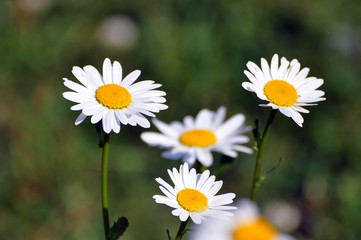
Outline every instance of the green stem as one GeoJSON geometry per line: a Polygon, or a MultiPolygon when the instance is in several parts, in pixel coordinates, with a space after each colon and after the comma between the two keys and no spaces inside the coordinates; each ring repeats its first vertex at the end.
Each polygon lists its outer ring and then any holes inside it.
{"type": "Polygon", "coordinates": [[[177,234],[175,238],[175,240],[181,240],[185,232],[187,224],[189,220],[189,217],[187,220],[183,222],[182,220],[178,230],[177,234]]]}
{"type": "Polygon", "coordinates": [[[262,160],[264,149],[264,144],[266,140],[268,135],[274,118],[278,110],[279,109],[272,109],[272,110],[268,119],[264,130],[262,135],[257,140],[256,138],[258,151],[255,166],[253,177],[252,187],[251,192],[251,199],[254,201],[258,200],[257,199],[257,191],[260,186],[260,178],[261,170],[262,160]]]}
{"type": "Polygon", "coordinates": [[[109,145],[109,134],[105,133],[104,138],[102,145],[102,154],[101,175],[101,192],[102,206],[103,220],[105,239],[108,237],[110,228],[109,221],[108,200],[108,165],[109,145]]]}

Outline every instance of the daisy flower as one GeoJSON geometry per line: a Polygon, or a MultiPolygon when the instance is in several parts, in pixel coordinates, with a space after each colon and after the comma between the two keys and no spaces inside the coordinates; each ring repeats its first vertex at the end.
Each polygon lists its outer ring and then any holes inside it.
{"type": "Polygon", "coordinates": [[[279,65],[279,58],[276,53],[272,58],[270,66],[264,58],[261,59],[261,68],[252,62],[248,62],[247,65],[249,71],[245,70],[244,72],[250,81],[251,82],[243,82],[242,85],[245,89],[251,92],[255,92],[259,99],[270,102],[267,104],[261,104],[260,106],[272,107],[274,109],[279,109],[280,112],[286,116],[292,118],[301,128],[304,120],[300,113],[308,113],[310,112],[303,107],[313,105],[317,102],[325,100],[323,91],[316,89],[323,84],[324,80],[314,77],[307,77],[310,68],[305,68],[301,69],[301,66],[297,59],[293,59],[290,63],[286,58],[282,57],[279,65]]]}
{"type": "Polygon", "coordinates": [[[153,122],[160,132],[146,132],[141,134],[141,139],[152,146],[159,146],[168,150],[163,153],[163,157],[174,159],[181,159],[191,165],[197,160],[206,167],[210,166],[213,162],[213,157],[211,152],[218,152],[233,158],[237,157],[237,151],[251,154],[253,150],[240,144],[248,143],[249,137],[242,135],[252,129],[244,125],[245,117],[243,114],[237,114],[225,122],[226,108],[221,106],[216,112],[205,109],[201,110],[195,118],[188,116],[184,118],[183,123],[176,121],[168,124],[153,118],[153,122]]]}
{"type": "Polygon", "coordinates": [[[210,217],[221,219],[226,219],[234,215],[229,210],[235,210],[236,208],[232,206],[224,206],[233,202],[235,195],[234,193],[229,193],[218,195],[214,195],[219,191],[223,184],[223,181],[215,181],[215,176],[210,176],[209,170],[204,171],[202,174],[197,174],[195,169],[193,168],[189,170],[188,164],[184,163],[180,168],[179,172],[175,167],[172,171],[168,169],[168,173],[175,187],[173,187],[161,178],[156,178],[156,180],[160,185],[160,190],[166,195],[155,195],[153,197],[157,203],[164,204],[174,208],[172,214],[179,217],[181,221],[185,221],[190,217],[194,223],[199,224],[204,220],[210,217]]]}
{"type": "Polygon", "coordinates": [[[289,240],[295,240],[294,238],[286,234],[281,233],[266,219],[260,214],[258,208],[255,203],[247,199],[243,199],[236,203],[237,209],[234,213],[233,217],[229,219],[221,221],[217,220],[208,221],[201,225],[196,226],[190,233],[190,240],[197,240],[201,239],[214,240],[289,240]]]}
{"type": "Polygon", "coordinates": [[[122,124],[125,125],[129,124],[133,126],[138,125],[145,128],[150,127],[150,122],[146,119],[144,115],[152,117],[161,110],[167,109],[166,100],[164,97],[166,93],[159,90],[153,90],[160,87],[160,84],[155,84],[154,81],[147,80],[135,83],[141,72],[138,70],[133,71],[123,79],[123,72],[120,63],[116,61],[112,64],[110,60],[106,58],[103,64],[103,76],[97,70],[97,69],[89,65],[82,68],[75,66],[72,70],[73,75],[79,80],[80,84],[64,78],[64,85],[73,91],[63,93],[63,97],[78,104],[71,107],[71,110],[82,111],[75,122],[76,125],[80,124],[87,116],[91,117],[91,123],[95,124],[102,121],[103,130],[107,133],[113,132],[119,133],[122,124]]]}

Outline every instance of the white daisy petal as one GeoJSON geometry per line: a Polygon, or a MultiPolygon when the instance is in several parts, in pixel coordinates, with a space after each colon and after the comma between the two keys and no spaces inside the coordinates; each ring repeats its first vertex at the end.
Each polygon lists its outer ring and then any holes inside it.
{"type": "Polygon", "coordinates": [[[230,211],[233,210],[235,209],[233,208],[231,208],[227,210],[229,210],[229,211],[225,211],[213,209],[208,211],[205,216],[212,216],[217,219],[223,220],[227,220],[235,215],[230,211]],[[222,213],[224,214],[221,214],[222,213]]]}
{"type": "Polygon", "coordinates": [[[160,184],[160,188],[164,195],[155,195],[153,197],[157,203],[164,204],[173,208],[172,214],[179,217],[181,221],[185,221],[189,218],[198,225],[209,218],[220,218],[225,219],[233,214],[227,211],[236,209],[233,206],[226,206],[234,201],[235,194],[231,193],[214,196],[221,189],[221,181],[214,182],[215,178],[214,176],[209,176],[209,172],[207,169],[206,173],[201,174],[197,174],[195,168],[189,169],[187,162],[186,164],[181,165],[179,171],[174,168],[173,171],[168,170],[168,173],[175,187],[173,187],[160,178],[156,178],[156,181],[160,184]],[[201,187],[206,187],[207,191],[203,191],[201,187]]]}
{"type": "Polygon", "coordinates": [[[267,61],[263,58],[261,60],[261,64],[262,70],[264,74],[266,79],[272,79],[271,75],[270,68],[267,61]]]}
{"type": "Polygon", "coordinates": [[[91,119],[91,123],[93,124],[97,123],[105,117],[107,112],[106,108],[100,107],[96,113],[92,115],[91,119]]]}
{"type": "Polygon", "coordinates": [[[109,133],[112,131],[112,125],[111,112],[109,111],[108,110],[105,114],[105,115],[102,120],[102,124],[103,126],[104,132],[109,133]]]}
{"type": "Polygon", "coordinates": [[[65,80],[64,83],[65,86],[74,91],[80,93],[85,94],[91,96],[95,95],[94,94],[94,92],[83,86],[79,84],[69,80],[65,80]]]}
{"type": "Polygon", "coordinates": [[[221,108],[220,106],[214,116],[214,118],[212,122],[212,127],[215,128],[222,124],[225,118],[226,114],[226,108],[222,106],[221,108]]]}
{"type": "Polygon", "coordinates": [[[220,138],[225,138],[225,136],[228,136],[232,134],[232,132],[233,132],[243,124],[245,120],[245,116],[242,114],[237,114],[228,120],[219,127],[216,132],[217,136],[222,137],[220,138]]]}
{"type": "Polygon", "coordinates": [[[304,120],[301,114],[298,112],[292,109],[291,110],[291,117],[301,128],[302,126],[302,125],[304,121],[304,120]]]}
{"type": "Polygon", "coordinates": [[[168,206],[173,208],[177,208],[179,205],[173,201],[166,197],[164,196],[156,195],[152,197],[155,199],[156,203],[164,204],[168,206]]]}
{"type": "Polygon", "coordinates": [[[176,196],[177,194],[177,193],[171,185],[170,185],[162,179],[160,178],[156,178],[156,181],[167,189],[172,195],[176,196]]]}
{"type": "Polygon", "coordinates": [[[289,65],[289,62],[283,58],[283,62],[282,62],[280,67],[279,67],[276,79],[283,79],[283,81],[288,73],[287,69],[289,65]]]}
{"type": "Polygon", "coordinates": [[[98,71],[97,69],[90,65],[88,65],[83,68],[85,73],[87,74],[88,79],[96,85],[99,86],[104,84],[102,77],[98,71]]]}
{"type": "Polygon", "coordinates": [[[111,84],[113,81],[112,65],[110,61],[110,59],[106,58],[103,63],[103,80],[105,84],[111,84]]]}
{"type": "Polygon", "coordinates": [[[101,86],[102,82],[96,82],[96,83],[90,80],[89,79],[87,75],[84,71],[84,70],[79,67],[73,67],[72,72],[73,74],[82,84],[83,85],[90,90],[94,91],[95,90],[100,86],[101,86]]]}
{"type": "Polygon", "coordinates": [[[210,111],[207,109],[202,109],[197,115],[195,121],[195,127],[199,128],[203,128],[207,126],[211,119],[210,118],[210,111]]]}
{"type": "Polygon", "coordinates": [[[262,72],[262,71],[257,65],[252,62],[248,62],[247,65],[247,66],[251,73],[255,76],[254,80],[256,81],[252,83],[264,82],[267,80],[263,77],[265,76],[260,75],[262,72]],[[259,76],[259,79],[258,77],[259,76]]]}
{"type": "Polygon", "coordinates": [[[133,97],[138,97],[138,99],[143,98],[157,97],[161,96],[165,96],[167,94],[163,91],[157,90],[151,90],[149,91],[144,93],[140,92],[133,94],[133,97]]]}
{"type": "Polygon", "coordinates": [[[214,184],[215,182],[215,176],[210,176],[205,182],[201,188],[199,189],[203,192],[208,192],[214,184]]]}
{"type": "MultiPolygon", "coordinates": [[[[214,197],[211,199],[214,200],[214,198],[216,198],[214,196],[221,188],[223,184],[223,181],[216,181],[210,190],[210,191],[207,192],[207,195],[210,196],[214,197]]],[[[214,206],[214,204],[210,204],[213,206],[214,206]]],[[[218,196],[217,197],[222,196],[220,195],[218,196]]],[[[235,197],[234,195],[233,198],[235,197]]],[[[222,198],[224,197],[219,197],[222,198]]]]}
{"type": "Polygon", "coordinates": [[[91,100],[91,99],[92,98],[87,95],[83,95],[79,93],[73,92],[64,92],[63,95],[63,97],[73,102],[80,103],[91,100]]]}
{"type": "Polygon", "coordinates": [[[71,109],[74,110],[82,110],[82,113],[88,116],[91,116],[95,114],[100,109],[104,107],[94,104],[94,101],[90,101],[90,102],[81,103],[77,105],[72,106],[71,109]]]}
{"type": "Polygon", "coordinates": [[[118,61],[114,61],[113,65],[112,74],[112,83],[119,85],[120,85],[122,78],[122,74],[123,74],[122,70],[122,66],[121,65],[118,61]]]}
{"type": "Polygon", "coordinates": [[[255,92],[255,86],[251,83],[247,82],[243,82],[242,85],[242,87],[248,91],[253,92],[255,92]]]}
{"type": "Polygon", "coordinates": [[[155,126],[159,129],[159,131],[165,135],[170,137],[177,138],[179,137],[179,132],[170,127],[165,123],[157,119],[153,119],[152,121],[155,126]]]}
{"type": "Polygon", "coordinates": [[[184,163],[188,163],[191,166],[193,166],[196,161],[197,160],[195,154],[193,153],[188,152],[184,153],[184,154],[182,159],[184,163]]]}
{"type": "Polygon", "coordinates": [[[308,110],[303,108],[303,107],[297,106],[295,106],[291,108],[298,112],[306,113],[310,113],[309,112],[308,110]]]}
{"type": "Polygon", "coordinates": [[[172,213],[174,216],[180,216],[180,215],[183,211],[183,209],[178,209],[180,208],[173,210],[172,213]]]}
{"type": "Polygon", "coordinates": [[[286,116],[289,117],[291,117],[291,110],[288,108],[279,108],[280,112],[286,116]]]}
{"type": "Polygon", "coordinates": [[[210,176],[210,172],[211,171],[207,170],[205,171],[199,176],[197,176],[198,180],[196,188],[198,189],[202,188],[202,187],[206,181],[209,177],[210,176]]]}
{"type": "Polygon", "coordinates": [[[279,64],[278,55],[276,54],[274,54],[273,58],[272,56],[271,65],[271,71],[272,79],[277,79],[278,69],[278,62],[279,64]]]}
{"type": "Polygon", "coordinates": [[[144,128],[148,128],[150,127],[150,123],[145,117],[138,113],[139,114],[134,114],[130,117],[134,118],[135,122],[136,120],[137,125],[138,125],[144,128]]]}
{"type": "MultiPolygon", "coordinates": [[[[164,158],[173,160],[177,160],[183,158],[185,154],[177,151],[174,151],[173,149],[169,151],[165,151],[161,153],[161,156],[164,158]]],[[[188,163],[191,165],[193,165],[193,163],[188,163]]]]}
{"type": "Polygon", "coordinates": [[[183,122],[186,130],[187,129],[195,128],[195,125],[193,117],[189,116],[185,116],[187,117],[184,117],[183,122]]]}
{"type": "MultiPolygon", "coordinates": [[[[216,196],[213,197],[209,204],[213,206],[217,206],[226,205],[232,203],[234,198],[235,198],[235,194],[231,193],[226,193],[228,194],[224,194],[216,196]]],[[[217,191],[218,193],[218,190],[217,191]]]]}
{"type": "Polygon", "coordinates": [[[250,82],[243,82],[242,87],[248,91],[255,92],[258,98],[270,102],[267,104],[261,104],[260,106],[272,107],[274,109],[279,109],[282,114],[293,119],[299,126],[302,126],[303,118],[300,113],[306,113],[309,111],[299,106],[311,106],[313,103],[325,100],[323,91],[317,89],[322,85],[324,81],[315,77],[307,77],[310,68],[301,68],[301,66],[297,59],[293,59],[290,63],[286,58],[282,57],[280,61],[278,56],[276,53],[271,60],[270,67],[265,59],[261,59],[261,69],[255,64],[251,62],[247,63],[247,66],[250,71],[244,71],[250,82]]]}
{"type": "Polygon", "coordinates": [[[131,109],[133,110],[134,108],[143,110],[143,109],[148,111],[155,112],[159,112],[159,110],[163,110],[161,106],[159,106],[161,105],[154,102],[153,103],[149,103],[137,102],[138,103],[133,103],[130,107],[129,105],[129,109],[131,109]]]}
{"type": "Polygon", "coordinates": [[[324,81],[323,79],[318,79],[314,78],[314,80],[301,85],[300,86],[298,90],[298,91],[300,94],[310,92],[315,90],[322,85],[323,85],[324,81]]]}
{"type": "Polygon", "coordinates": [[[81,113],[80,115],[79,113],[79,115],[75,121],[75,125],[78,125],[84,121],[84,120],[87,116],[81,113]]]}
{"type": "Polygon", "coordinates": [[[239,145],[235,145],[234,147],[233,145],[233,149],[239,152],[243,152],[248,154],[252,154],[253,152],[253,150],[251,148],[239,145]]]}
{"type": "MultiPolygon", "coordinates": [[[[217,149],[218,152],[222,153],[222,154],[232,158],[236,158],[237,156],[237,152],[230,149],[217,149]]],[[[246,152],[244,153],[248,153],[250,152],[246,152]]],[[[235,146],[234,149],[236,149],[235,146]]],[[[251,151],[250,153],[252,153],[251,151]]]]}
{"type": "Polygon", "coordinates": [[[175,195],[168,191],[165,187],[161,186],[159,186],[160,190],[165,194],[168,199],[173,199],[174,200],[175,199],[175,195]]]}
{"type": "Polygon", "coordinates": [[[120,121],[116,118],[115,113],[115,111],[109,111],[110,115],[111,115],[110,118],[112,129],[115,133],[119,133],[121,128],[120,123],[120,121]]]}
{"type": "Polygon", "coordinates": [[[152,146],[153,146],[172,147],[178,144],[170,138],[161,134],[153,132],[145,132],[141,134],[141,139],[145,142],[152,146]]]}
{"type": "Polygon", "coordinates": [[[299,62],[295,59],[293,59],[290,64],[290,67],[288,73],[287,80],[288,78],[290,82],[293,82],[294,77],[296,76],[299,71],[301,66],[299,62]]]}
{"type": "Polygon", "coordinates": [[[122,110],[117,110],[116,109],[115,114],[118,119],[123,125],[127,125],[128,123],[128,119],[122,110]]]}
{"type": "Polygon", "coordinates": [[[306,77],[308,74],[310,69],[308,68],[304,68],[295,76],[294,80],[295,82],[296,83],[294,84],[299,86],[306,77]]]}
{"type": "MultiPolygon", "coordinates": [[[[69,108],[74,111],[81,110],[83,109],[86,104],[87,103],[81,103],[74,105],[71,107],[69,108]]],[[[93,104],[90,105],[93,106],[93,104]]]]}
{"type": "Polygon", "coordinates": [[[199,161],[203,166],[208,167],[212,165],[213,161],[213,157],[210,151],[200,150],[202,149],[196,149],[196,156],[199,161]]]}
{"type": "Polygon", "coordinates": [[[82,69],[78,67],[73,67],[72,72],[82,85],[64,78],[64,85],[73,91],[63,92],[63,97],[77,104],[71,107],[71,110],[82,111],[76,121],[76,125],[80,123],[88,116],[93,124],[102,121],[103,130],[107,133],[113,132],[119,133],[122,125],[140,126],[146,128],[150,128],[150,122],[145,116],[155,117],[155,113],[168,108],[168,106],[164,104],[167,100],[163,97],[167,94],[163,91],[157,90],[161,85],[157,84],[150,80],[142,81],[133,84],[140,75],[140,71],[136,70],[132,72],[122,80],[123,73],[121,64],[116,61],[112,64],[110,59],[106,58],[103,63],[102,76],[97,69],[92,66],[88,65],[82,69]]]}
{"type": "MultiPolygon", "coordinates": [[[[189,212],[185,211],[181,211],[180,216],[179,216],[181,221],[183,221],[183,222],[187,220],[189,216],[189,212]]],[[[199,224],[198,222],[197,224],[199,224]]]]}
{"type": "Polygon", "coordinates": [[[190,217],[195,224],[200,224],[202,221],[202,216],[199,214],[190,213],[190,217]]]}
{"type": "Polygon", "coordinates": [[[135,70],[129,74],[125,77],[121,83],[122,86],[127,87],[128,87],[135,82],[138,77],[140,76],[141,72],[142,71],[136,70],[135,70]]]}

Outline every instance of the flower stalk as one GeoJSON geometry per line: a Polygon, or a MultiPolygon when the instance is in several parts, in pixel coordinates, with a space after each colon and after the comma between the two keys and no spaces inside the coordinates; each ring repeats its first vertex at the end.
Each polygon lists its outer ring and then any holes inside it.
{"type": "Polygon", "coordinates": [[[185,221],[181,221],[181,223],[178,230],[177,234],[175,238],[175,240],[181,240],[184,235],[186,231],[186,227],[188,223],[189,219],[189,218],[185,221]]]}
{"type": "Polygon", "coordinates": [[[257,137],[256,138],[257,154],[255,166],[253,175],[253,179],[250,197],[254,201],[258,200],[257,199],[257,193],[258,189],[261,185],[262,180],[261,173],[262,160],[264,151],[264,148],[265,142],[268,136],[273,121],[278,109],[272,109],[268,119],[264,130],[261,136],[257,137]]]}
{"type": "Polygon", "coordinates": [[[103,220],[105,239],[107,239],[109,234],[110,227],[109,220],[108,199],[108,165],[109,145],[109,138],[110,134],[104,134],[104,138],[102,142],[102,152],[101,173],[101,190],[102,210],[103,220]]]}

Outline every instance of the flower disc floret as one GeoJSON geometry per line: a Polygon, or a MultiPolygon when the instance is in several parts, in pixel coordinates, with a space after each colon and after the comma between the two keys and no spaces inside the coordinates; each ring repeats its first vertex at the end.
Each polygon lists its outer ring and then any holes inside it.
{"type": "Polygon", "coordinates": [[[178,192],[177,196],[177,200],[180,206],[186,210],[190,212],[201,212],[207,209],[208,207],[208,200],[206,196],[201,192],[195,189],[185,188],[178,192]]]}
{"type": "Polygon", "coordinates": [[[260,217],[247,224],[242,224],[236,227],[233,232],[233,240],[273,240],[277,237],[277,232],[275,228],[265,219],[262,217],[260,217]]]}
{"type": "Polygon", "coordinates": [[[209,130],[201,129],[193,129],[195,130],[190,130],[185,132],[180,136],[179,141],[185,145],[191,147],[207,147],[212,145],[217,142],[217,138],[213,132],[209,130]]]}
{"type": "Polygon", "coordinates": [[[132,97],[128,90],[123,87],[116,84],[107,84],[100,87],[96,90],[95,95],[96,100],[104,106],[110,109],[121,109],[129,106],[131,102],[132,98],[132,97]]]}
{"type": "Polygon", "coordinates": [[[268,82],[267,82],[264,87],[264,92],[269,101],[274,104],[281,107],[289,107],[294,105],[297,101],[298,96],[297,95],[297,91],[294,86],[285,81],[281,80],[272,80],[268,82]]]}

